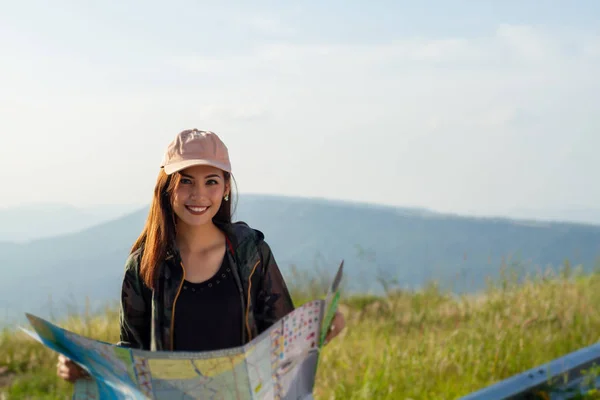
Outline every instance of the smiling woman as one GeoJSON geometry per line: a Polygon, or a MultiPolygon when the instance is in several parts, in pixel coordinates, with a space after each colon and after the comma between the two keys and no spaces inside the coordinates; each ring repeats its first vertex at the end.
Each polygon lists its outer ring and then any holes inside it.
{"type": "MultiPolygon", "coordinates": [[[[242,222],[231,222],[231,189],[232,173],[227,147],[215,133],[193,129],[181,132],[167,148],[156,183],[152,202],[145,226],[132,248],[126,263],[122,287],[120,314],[120,345],[154,351],[205,351],[235,347],[247,343],[295,308],[282,275],[262,232],[242,222]]],[[[71,361],[59,356],[58,376],[72,382],[84,376],[84,372],[71,361]]],[[[326,342],[338,335],[345,325],[343,315],[339,313],[334,318],[326,342]]]]}
{"type": "Polygon", "coordinates": [[[222,198],[226,202],[229,200],[230,183],[230,174],[213,167],[200,165],[184,169],[175,180],[178,180],[173,200],[173,209],[178,218],[193,226],[205,224],[214,217],[224,220],[229,219],[230,213],[227,203],[223,203],[222,198]],[[199,195],[201,191],[204,195],[204,198],[200,200],[199,195]],[[190,216],[203,216],[206,218],[191,218],[190,216]]]}

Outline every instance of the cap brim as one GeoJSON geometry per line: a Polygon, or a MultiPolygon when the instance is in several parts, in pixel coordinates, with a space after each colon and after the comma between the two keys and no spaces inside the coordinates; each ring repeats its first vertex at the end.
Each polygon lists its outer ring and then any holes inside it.
{"type": "Polygon", "coordinates": [[[174,173],[193,166],[203,165],[215,167],[227,172],[231,173],[231,168],[227,164],[204,160],[186,160],[162,166],[164,170],[167,175],[170,175],[174,173]]]}

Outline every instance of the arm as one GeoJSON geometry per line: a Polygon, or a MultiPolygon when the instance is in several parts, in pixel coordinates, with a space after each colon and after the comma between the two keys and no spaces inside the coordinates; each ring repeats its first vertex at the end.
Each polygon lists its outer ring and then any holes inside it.
{"type": "Polygon", "coordinates": [[[259,334],[263,332],[276,322],[289,313],[294,310],[294,305],[288,289],[284,279],[268,244],[264,241],[259,244],[259,250],[261,254],[263,267],[260,282],[261,285],[257,297],[257,303],[255,308],[259,334]]]}
{"type": "Polygon", "coordinates": [[[148,350],[150,346],[150,321],[151,317],[149,301],[151,294],[150,290],[143,282],[140,278],[138,272],[138,258],[131,254],[126,263],[125,272],[122,284],[119,315],[120,331],[120,339],[117,345],[124,347],[138,348],[148,350]]]}

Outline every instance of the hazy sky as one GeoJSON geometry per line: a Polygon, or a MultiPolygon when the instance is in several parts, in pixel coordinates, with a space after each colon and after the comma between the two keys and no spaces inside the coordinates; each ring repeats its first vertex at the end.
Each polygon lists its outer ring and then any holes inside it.
{"type": "Polygon", "coordinates": [[[217,132],[228,145],[240,191],[326,197],[430,208],[461,213],[506,214],[522,209],[600,208],[599,164],[600,138],[600,1],[585,1],[378,1],[276,2],[126,1],[89,2],[56,0],[52,1],[3,1],[0,7],[0,174],[3,187],[0,206],[49,201],[75,204],[148,203],[164,148],[179,130],[193,127],[217,132]]]}

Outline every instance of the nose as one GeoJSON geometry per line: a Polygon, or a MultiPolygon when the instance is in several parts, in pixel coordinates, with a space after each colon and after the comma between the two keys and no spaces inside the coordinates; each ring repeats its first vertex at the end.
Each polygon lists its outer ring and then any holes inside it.
{"type": "Polygon", "coordinates": [[[191,191],[190,196],[192,198],[202,198],[204,194],[204,189],[202,184],[194,184],[191,191]]]}

